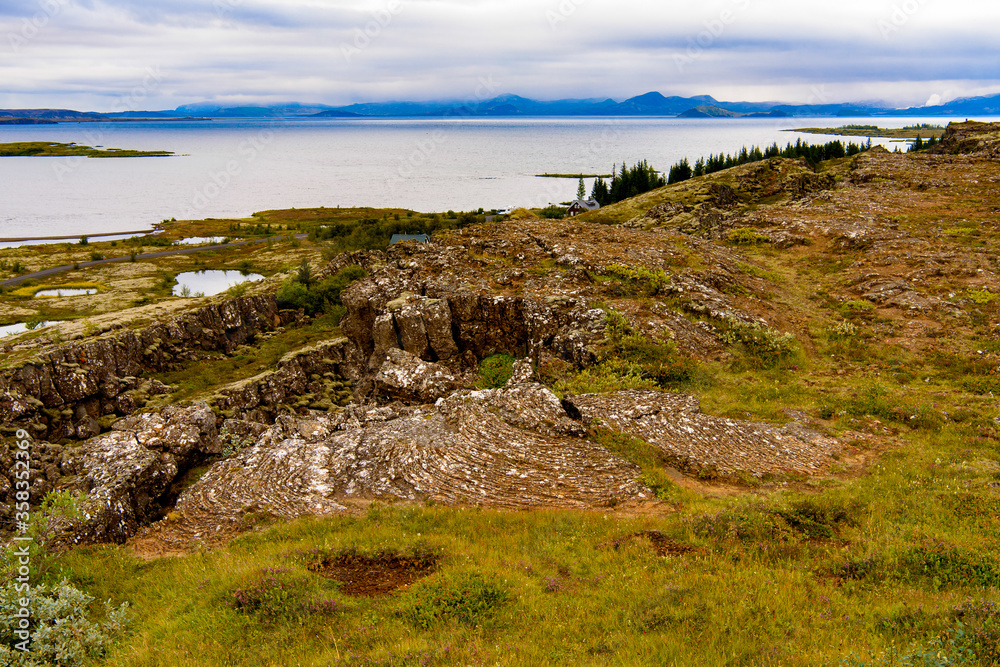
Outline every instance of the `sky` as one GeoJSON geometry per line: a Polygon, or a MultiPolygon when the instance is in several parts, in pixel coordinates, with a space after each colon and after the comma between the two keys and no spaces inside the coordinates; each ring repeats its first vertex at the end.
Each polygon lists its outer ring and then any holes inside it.
{"type": "Polygon", "coordinates": [[[100,111],[172,109],[190,103],[248,104],[301,102],[335,105],[389,100],[482,100],[509,93],[541,100],[611,98],[619,101],[651,91],[684,96],[708,94],[720,100],[819,103],[884,101],[896,107],[922,106],[961,97],[1000,94],[1000,41],[994,35],[1000,20],[1000,2],[961,0],[504,0],[0,0],[0,108],[65,108],[100,111]]]}

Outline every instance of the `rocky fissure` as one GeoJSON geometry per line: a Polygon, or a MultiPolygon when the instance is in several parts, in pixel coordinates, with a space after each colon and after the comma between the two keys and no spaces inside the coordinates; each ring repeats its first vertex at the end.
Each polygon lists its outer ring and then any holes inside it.
{"type": "MultiPolygon", "coordinates": [[[[67,542],[141,542],[166,552],[214,544],[265,518],[343,513],[374,499],[502,507],[632,507],[656,501],[636,465],[598,444],[595,429],[640,439],[676,468],[690,475],[743,479],[821,474],[846,448],[803,418],[782,426],[704,414],[693,396],[647,389],[557,397],[535,374],[555,361],[578,371],[598,364],[609,347],[609,312],[618,313],[630,336],[673,346],[679,356],[697,360],[725,358],[729,353],[720,332],[739,323],[775,333],[806,331],[777,274],[743,253],[740,244],[751,243],[794,255],[816,245],[830,253],[828,264],[807,267],[802,275],[842,270],[828,294],[805,295],[823,306],[854,300],[885,317],[921,317],[927,331],[970,323],[968,290],[980,289],[979,299],[991,299],[1000,266],[988,247],[960,249],[941,240],[991,222],[941,221],[939,234],[917,235],[912,221],[898,215],[918,191],[929,203],[960,186],[956,176],[938,173],[936,160],[975,169],[994,148],[982,127],[959,128],[947,146],[972,146],[976,155],[902,156],[874,149],[827,173],[815,173],[796,161],[767,161],[735,171],[724,181],[679,187],[688,200],[656,204],[623,227],[553,220],[481,225],[439,234],[432,242],[340,256],[316,275],[331,275],[348,264],[362,265],[368,275],[343,290],[342,336],[293,349],[267,371],[208,391],[202,401],[141,412],[151,397],[172,391],[150,375],[197,362],[198,352],[247,353],[259,338],[304,316],[279,310],[273,294],[224,299],[144,327],[32,350],[32,359],[10,364],[0,375],[0,417],[10,428],[29,427],[34,436],[30,497],[35,504],[54,488],[84,492],[84,517],[64,526],[67,542]],[[513,378],[502,388],[479,389],[478,364],[497,352],[518,358],[513,378]],[[768,197],[782,200],[780,205],[760,205],[768,197]]],[[[10,474],[0,476],[0,497],[11,498],[10,474]]],[[[10,452],[4,449],[0,463],[12,471],[10,452]]]]}

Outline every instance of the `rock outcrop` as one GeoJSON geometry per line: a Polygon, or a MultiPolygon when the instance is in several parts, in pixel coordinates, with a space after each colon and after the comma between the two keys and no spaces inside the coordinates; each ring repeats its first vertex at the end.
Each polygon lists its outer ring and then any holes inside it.
{"type": "Polygon", "coordinates": [[[330,410],[347,404],[352,398],[351,383],[358,375],[355,370],[356,364],[350,360],[351,348],[346,338],[337,338],[294,351],[282,358],[274,369],[218,389],[208,402],[220,412],[222,418],[237,419],[269,424],[280,414],[306,410],[330,410]]]}
{"type": "Polygon", "coordinates": [[[123,543],[141,527],[159,516],[172,502],[171,488],[188,469],[208,456],[221,453],[214,415],[207,405],[200,404],[188,407],[168,407],[157,413],[135,415],[117,422],[110,433],[92,439],[79,448],[63,451],[61,471],[74,479],[64,481],[68,487],[84,493],[83,517],[63,527],[67,541],[74,543],[107,542],[123,543]]]}
{"type": "Polygon", "coordinates": [[[390,498],[497,507],[599,507],[650,499],[650,491],[637,481],[640,469],[584,438],[584,428],[569,417],[557,398],[541,385],[528,383],[495,390],[461,391],[441,399],[433,406],[402,408],[355,405],[333,417],[310,419],[282,417],[249,448],[215,465],[181,495],[172,514],[142,533],[140,540],[157,540],[175,548],[208,542],[240,528],[248,514],[265,514],[285,518],[342,512],[350,499],[390,498]]]}
{"type": "Polygon", "coordinates": [[[988,123],[973,121],[957,123],[949,123],[940,143],[929,152],[945,154],[965,154],[992,159],[1000,159],[1000,123],[988,123]]]}
{"type": "Polygon", "coordinates": [[[451,373],[448,368],[440,364],[422,361],[419,357],[398,348],[391,348],[386,351],[385,358],[374,380],[376,393],[392,399],[397,399],[410,403],[432,403],[451,394],[467,383],[451,373]]]}
{"type": "Polygon", "coordinates": [[[293,314],[279,312],[273,295],[256,295],[219,301],[140,329],[119,331],[95,338],[64,344],[37,354],[35,358],[0,373],[0,420],[5,426],[28,428],[38,440],[84,439],[95,435],[103,418],[127,415],[143,405],[150,396],[167,391],[163,385],[142,378],[152,372],[161,371],[180,361],[192,359],[195,350],[216,350],[227,354],[238,346],[252,341],[258,333],[279,326],[293,314]]]}
{"type": "Polygon", "coordinates": [[[575,396],[567,400],[579,413],[584,422],[592,427],[603,427],[639,438],[663,451],[667,459],[682,471],[701,476],[718,476],[735,477],[741,475],[760,477],[769,474],[814,474],[826,467],[842,447],[836,440],[826,437],[802,424],[793,423],[780,428],[768,424],[716,417],[702,413],[698,401],[693,396],[652,391],[623,391],[610,394],[595,394],[575,396]]]}

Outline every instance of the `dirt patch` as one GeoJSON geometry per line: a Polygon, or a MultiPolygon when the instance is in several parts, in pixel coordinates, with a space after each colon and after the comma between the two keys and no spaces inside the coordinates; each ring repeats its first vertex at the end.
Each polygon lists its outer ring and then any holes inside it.
{"type": "Polygon", "coordinates": [[[616,539],[612,543],[605,543],[617,550],[624,544],[637,540],[648,540],[653,550],[660,556],[678,556],[701,551],[698,547],[680,543],[665,536],[660,531],[648,530],[629,534],[616,539]]]}
{"type": "Polygon", "coordinates": [[[366,556],[354,553],[349,553],[329,557],[308,566],[309,570],[323,576],[337,581],[342,584],[340,591],[347,595],[358,597],[375,597],[389,594],[393,591],[411,584],[433,573],[437,568],[438,558],[433,556],[407,556],[394,553],[384,553],[373,556],[366,556]]]}

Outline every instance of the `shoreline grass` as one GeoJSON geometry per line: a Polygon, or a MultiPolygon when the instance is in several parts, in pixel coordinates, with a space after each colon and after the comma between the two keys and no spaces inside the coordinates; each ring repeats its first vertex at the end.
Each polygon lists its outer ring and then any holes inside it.
{"type": "Polygon", "coordinates": [[[173,151],[148,151],[113,148],[98,148],[72,143],[64,143],[37,141],[35,142],[22,142],[0,143],[0,157],[52,157],[79,156],[93,158],[165,157],[174,155],[173,151]]]}

